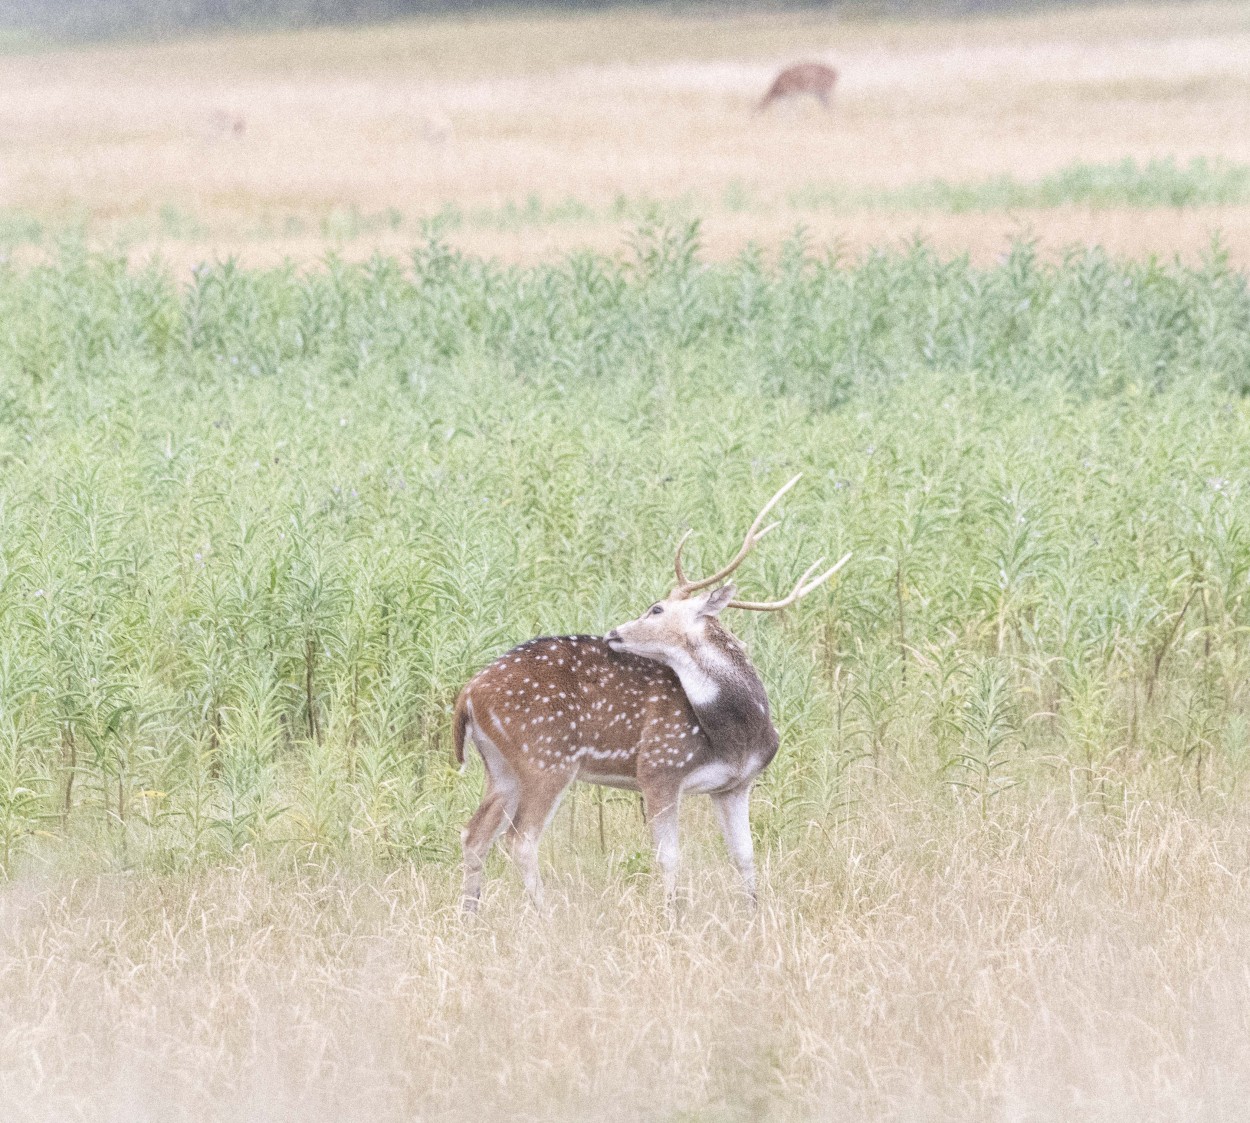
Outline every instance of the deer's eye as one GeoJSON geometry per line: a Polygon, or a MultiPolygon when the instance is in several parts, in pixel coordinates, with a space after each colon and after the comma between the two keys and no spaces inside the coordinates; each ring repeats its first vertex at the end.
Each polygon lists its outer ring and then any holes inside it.
{"type": "Polygon", "coordinates": [[[662,604],[655,604],[649,611],[649,615],[657,615],[661,614],[664,610],[662,604]]]}

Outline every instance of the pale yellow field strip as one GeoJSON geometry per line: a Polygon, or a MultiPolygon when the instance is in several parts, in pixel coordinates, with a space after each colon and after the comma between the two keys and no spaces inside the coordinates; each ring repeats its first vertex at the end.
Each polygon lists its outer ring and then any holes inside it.
{"type": "MultiPolygon", "coordinates": [[[[1126,212],[1071,208],[1001,216],[932,214],[805,214],[788,207],[788,193],[811,184],[885,190],[925,180],[1033,179],[1072,163],[1200,157],[1250,163],[1250,4],[1184,4],[966,21],[877,25],[841,23],[829,16],[673,17],[627,12],[591,16],[418,21],[380,28],[215,38],[170,44],[61,50],[4,58],[0,67],[0,206],[49,222],[80,221],[101,242],[170,206],[195,218],[194,235],[142,234],[128,238],[134,249],[182,260],[239,251],[246,261],[318,257],[328,243],[307,230],[335,208],[395,209],[410,220],[451,205],[466,209],[572,197],[601,214],[617,196],[704,200],[709,253],[733,253],[753,239],[771,245],[802,221],[819,240],[841,239],[848,250],[921,233],[945,250],[997,253],[1007,232],[1027,229],[1046,246],[1097,241],[1124,253],[1194,256],[1220,227],[1235,260],[1250,262],[1250,207],[1126,212]],[[758,117],[751,108],[779,64],[798,57],[826,58],[842,73],[831,114],[800,104],[758,117]],[[739,189],[757,204],[746,213],[728,213],[715,202],[739,189]]],[[[452,242],[509,260],[528,260],[577,246],[618,249],[622,223],[602,220],[511,231],[452,230],[452,242]]],[[[414,239],[405,231],[362,234],[343,249],[353,257],[414,239]]]]}
{"type": "MultiPolygon", "coordinates": [[[[799,234],[813,253],[855,260],[874,250],[905,252],[915,241],[923,241],[945,258],[967,253],[975,263],[988,264],[1000,259],[1016,239],[1033,242],[1046,259],[1055,260],[1074,250],[1098,246],[1115,257],[1178,259],[1192,266],[1207,258],[1218,233],[1220,247],[1238,267],[1250,267],[1250,207],[1228,208],[1209,207],[1094,210],[1070,207],[985,214],[951,214],[934,212],[831,214],[772,216],[719,214],[701,221],[702,258],[725,261],[758,246],[770,261],[785,242],[799,234]]],[[[416,233],[372,232],[342,243],[316,235],[238,240],[209,236],[184,240],[154,237],[127,244],[127,253],[136,264],[160,263],[181,274],[202,263],[232,257],[246,267],[276,267],[288,261],[313,265],[331,253],[348,261],[364,261],[376,253],[404,257],[423,241],[416,233]]],[[[635,223],[536,226],[512,230],[462,229],[443,234],[443,240],[460,252],[524,266],[561,258],[578,249],[629,257],[635,223]]],[[[45,249],[22,246],[14,255],[19,260],[32,262],[46,258],[45,249]]]]}

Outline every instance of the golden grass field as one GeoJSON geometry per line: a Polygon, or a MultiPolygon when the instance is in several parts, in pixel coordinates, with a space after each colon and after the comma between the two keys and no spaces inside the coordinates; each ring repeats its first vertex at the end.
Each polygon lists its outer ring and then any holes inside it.
{"type": "Polygon", "coordinates": [[[468,223],[447,235],[458,247],[507,260],[529,261],[584,247],[615,252],[636,219],[612,214],[615,199],[679,202],[704,219],[706,252],[729,256],[753,241],[770,246],[802,223],[813,241],[853,253],[922,235],[940,250],[993,258],[1012,236],[1036,237],[1047,250],[1096,242],[1119,254],[1195,257],[1218,228],[1236,262],[1250,261],[1250,205],[1136,208],[1075,206],[981,214],[871,208],[795,209],[790,194],[813,185],[884,191],[939,179],[960,183],[1005,176],[1027,181],[1080,161],[1203,157],[1250,163],[1250,6],[1200,3],[1090,10],[948,22],[857,23],[822,14],[719,17],[621,11],[606,15],[444,19],[353,30],[224,36],[167,44],[97,46],[9,55],[0,69],[0,209],[84,228],[93,240],[185,264],[234,252],[250,264],[316,260],[332,245],[353,257],[410,246],[420,235],[420,221],[451,203],[467,212],[573,200],[590,213],[575,221],[468,223]],[[760,118],[750,111],[780,63],[804,57],[827,59],[842,73],[832,113],[793,103],[760,118]]]}
{"type": "Polygon", "coordinates": [[[1250,1085],[1250,824],[1242,814],[1143,799],[1090,820],[1066,794],[1030,806],[1000,804],[991,823],[892,788],[868,796],[854,822],[767,858],[760,912],[747,911],[722,859],[689,844],[691,899],[678,923],[668,920],[651,886],[595,864],[589,836],[570,848],[567,816],[557,822],[547,889],[557,902],[547,918],[528,910],[513,879],[492,879],[481,920],[466,924],[455,912],[457,885],[451,872],[238,866],[166,877],[118,875],[16,883],[0,897],[1,1095],[8,1119],[39,1121],[234,1120],[469,1120],[502,1119],[1159,1121],[1242,1119],[1250,1085]]]}

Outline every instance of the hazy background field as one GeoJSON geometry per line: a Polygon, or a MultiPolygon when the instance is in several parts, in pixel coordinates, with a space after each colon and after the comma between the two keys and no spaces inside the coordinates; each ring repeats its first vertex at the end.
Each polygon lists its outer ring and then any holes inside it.
{"type": "Polygon", "coordinates": [[[1080,242],[1134,255],[1194,255],[1218,226],[1236,262],[1250,259],[1250,11],[1245,4],[1184,4],[872,23],[824,11],[742,13],[618,10],[424,19],[383,25],[14,51],[0,69],[0,241],[46,244],[67,226],[84,229],[95,243],[160,255],[181,267],[227,252],[250,264],[316,260],[330,245],[355,258],[404,247],[437,215],[453,245],[506,260],[533,261],[579,246],[615,252],[639,216],[656,211],[704,218],[706,252],[728,257],[753,240],[771,246],[799,225],[852,253],[922,235],[942,250],[992,259],[1012,236],[1036,236],[1049,250],[1080,242]],[[827,59],[841,74],[832,113],[793,103],[760,118],[750,114],[778,65],[796,58],[827,59]]]}
{"type": "Polygon", "coordinates": [[[1250,289],[1250,16],[1245,6],[1196,4],[875,21],[820,12],[498,13],[367,26],[181,35],[66,43],[36,20],[5,37],[0,92],[0,1117],[25,1121],[544,1119],[1240,1120],[1250,1093],[1250,289]],[[667,590],[674,542],[688,525],[695,565],[729,551],[759,502],[801,469],[784,524],[741,574],[748,594],[773,593],[817,554],[856,553],[840,581],[780,618],[738,620],[773,699],[784,747],[755,796],[763,903],[747,909],[701,800],[685,808],[686,903],[676,918],[663,911],[635,798],[581,789],[561,809],[542,850],[553,913],[535,917],[499,855],[478,921],[457,916],[458,830],[480,792],[480,770],[451,768],[449,705],[474,668],[535,632],[604,631],[667,590]],[[778,62],[827,57],[844,73],[831,114],[797,104],[760,119],[749,112],[778,62]]]}

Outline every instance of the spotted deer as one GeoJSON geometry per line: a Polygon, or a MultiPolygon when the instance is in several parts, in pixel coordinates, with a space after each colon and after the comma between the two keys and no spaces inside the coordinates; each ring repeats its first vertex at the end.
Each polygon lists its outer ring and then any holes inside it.
{"type": "Polygon", "coordinates": [[[787,67],[778,74],[757,107],[755,112],[764,112],[774,101],[791,96],[810,94],[816,98],[824,108],[829,108],[829,100],[838,75],[835,69],[823,63],[806,62],[787,67]]]}
{"type": "Polygon", "coordinates": [[[539,840],[566,790],[574,780],[640,792],[667,898],[674,894],[678,861],[678,807],[683,795],[709,794],[730,854],[753,898],[755,879],[749,812],[750,789],[777,752],[779,739],[771,720],[768,697],[742,643],[719,620],[724,609],[779,612],[828,581],[851,556],[813,578],[823,559],[808,567],[785,599],[769,602],[737,601],[733,584],[722,584],[777,522],[762,527],[766,516],[801,477],[796,476],[773,496],[753,522],[736,557],[710,577],[691,581],[684,573],[680,554],[690,532],[681,538],[674,558],[677,586],[638,618],[600,636],[582,635],[537,638],[519,645],[476,674],[460,692],[454,714],[455,755],[463,768],[466,740],[474,744],[486,767],[483,800],[463,831],[465,911],[475,911],[480,895],[485,857],[503,832],[533,902],[542,908],[542,886],[537,860],[539,840]]]}

